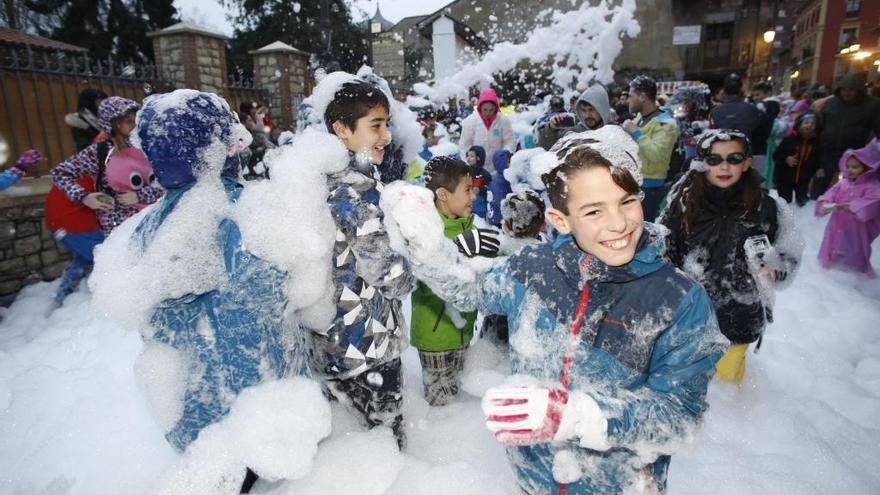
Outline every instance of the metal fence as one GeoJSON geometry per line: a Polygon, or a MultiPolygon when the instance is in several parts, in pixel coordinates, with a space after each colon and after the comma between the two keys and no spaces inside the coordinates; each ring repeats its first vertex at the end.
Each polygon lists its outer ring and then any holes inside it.
{"type": "Polygon", "coordinates": [[[238,111],[241,103],[245,102],[256,101],[264,103],[267,101],[269,96],[267,91],[260,88],[255,87],[253,79],[230,75],[228,78],[227,91],[225,98],[233,111],[238,111]]]}
{"type": "Polygon", "coordinates": [[[154,66],[93,59],[84,54],[37,50],[27,46],[21,47],[4,45],[0,49],[0,134],[10,147],[10,161],[28,148],[39,149],[46,158],[35,175],[43,174],[76,151],[70,128],[65,122],[66,114],[76,111],[77,99],[80,90],[91,87],[102,90],[110,95],[122,96],[140,102],[149,92],[161,92],[171,89],[162,80],[154,66]]]}

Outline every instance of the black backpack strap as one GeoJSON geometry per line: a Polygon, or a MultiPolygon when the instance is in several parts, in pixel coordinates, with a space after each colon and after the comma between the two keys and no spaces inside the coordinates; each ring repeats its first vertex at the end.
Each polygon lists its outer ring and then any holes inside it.
{"type": "Polygon", "coordinates": [[[98,172],[96,176],[95,187],[97,192],[102,192],[115,197],[115,193],[111,188],[103,186],[106,169],[106,163],[111,147],[111,142],[108,140],[99,142],[96,149],[98,166],[98,172]]]}

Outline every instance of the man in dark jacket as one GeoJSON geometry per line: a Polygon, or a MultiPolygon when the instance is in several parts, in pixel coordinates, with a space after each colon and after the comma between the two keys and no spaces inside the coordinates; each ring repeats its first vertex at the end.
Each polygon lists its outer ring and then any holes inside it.
{"type": "Polygon", "coordinates": [[[98,89],[90,88],[86,88],[78,95],[77,111],[66,115],[65,122],[70,128],[76,147],[77,152],[81,151],[93,143],[94,139],[100,134],[101,130],[100,122],[98,116],[98,108],[101,102],[109,96],[106,93],[98,89]]]}
{"type": "Polygon", "coordinates": [[[772,127],[772,120],[754,105],[743,100],[742,91],[742,79],[738,74],[732,73],[725,78],[723,87],[724,101],[710,112],[710,127],[720,129],[735,129],[741,131],[749,137],[754,152],[753,159],[753,167],[763,174],[764,164],[764,156],[767,138],[772,127]]]}
{"type": "Polygon", "coordinates": [[[545,122],[536,124],[539,146],[549,150],[562,136],[571,132],[577,133],[600,128],[604,125],[612,123],[608,93],[602,85],[597,84],[590,87],[581,94],[576,101],[573,115],[566,113],[557,113],[553,115],[545,122]],[[573,118],[574,127],[567,127],[563,125],[566,116],[573,118]]]}
{"type": "Polygon", "coordinates": [[[835,93],[826,101],[818,115],[819,133],[819,142],[821,150],[820,167],[816,174],[811,193],[813,199],[817,198],[827,190],[836,171],[840,158],[846,150],[864,147],[873,131],[874,136],[880,136],[880,99],[866,94],[866,74],[851,73],[843,77],[835,93]]]}

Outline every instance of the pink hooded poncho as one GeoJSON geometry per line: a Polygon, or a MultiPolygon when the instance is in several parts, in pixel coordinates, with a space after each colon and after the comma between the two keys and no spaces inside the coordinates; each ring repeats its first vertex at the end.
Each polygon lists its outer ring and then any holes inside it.
{"type": "Polygon", "coordinates": [[[826,269],[834,265],[841,265],[865,274],[872,278],[876,276],[870,264],[871,242],[880,235],[880,182],[877,177],[878,166],[880,166],[880,141],[875,138],[864,148],[846,151],[839,162],[840,171],[845,175],[847,159],[854,156],[870,169],[852,181],[844,177],[818,199],[815,212],[817,216],[825,214],[823,203],[848,204],[849,210],[833,210],[825,230],[823,241],[818,254],[820,265],[826,269]]]}

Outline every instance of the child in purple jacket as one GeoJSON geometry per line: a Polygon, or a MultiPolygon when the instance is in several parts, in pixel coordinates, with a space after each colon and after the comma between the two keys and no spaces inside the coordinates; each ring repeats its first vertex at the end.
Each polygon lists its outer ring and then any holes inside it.
{"type": "Polygon", "coordinates": [[[872,241],[880,235],[880,183],[876,175],[880,162],[880,141],[876,138],[863,148],[846,151],[838,164],[843,178],[817,200],[816,216],[831,214],[818,255],[821,266],[826,269],[836,265],[841,265],[862,273],[872,278],[876,276],[870,262],[872,241]]]}

